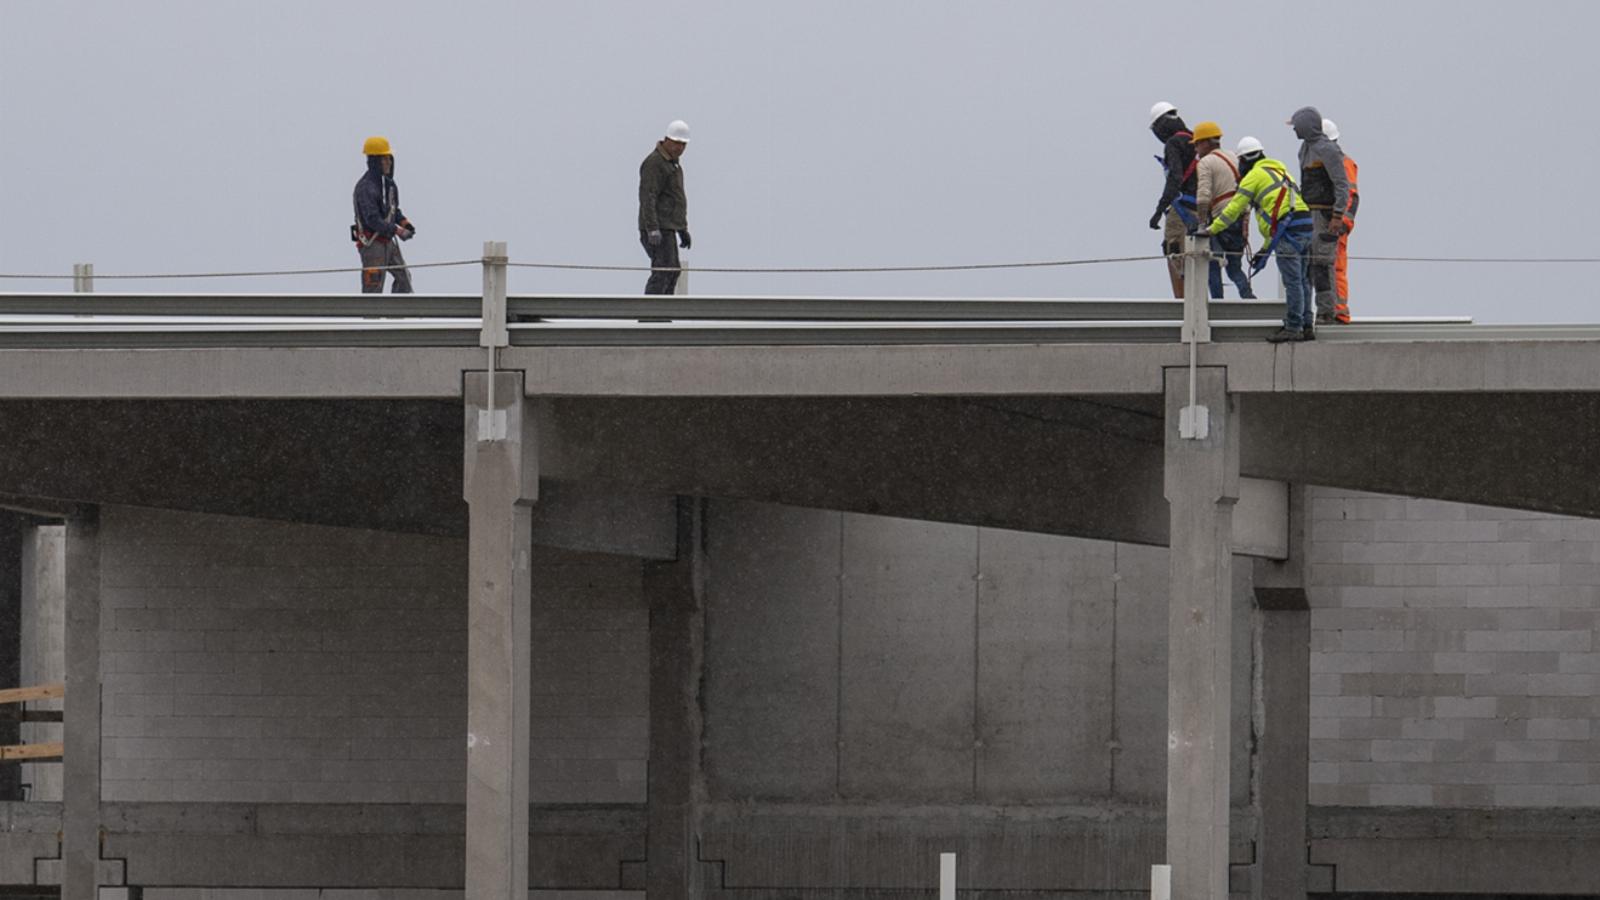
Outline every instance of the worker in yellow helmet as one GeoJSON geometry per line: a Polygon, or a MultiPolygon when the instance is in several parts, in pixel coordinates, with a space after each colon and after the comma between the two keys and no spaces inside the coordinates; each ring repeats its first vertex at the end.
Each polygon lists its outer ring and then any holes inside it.
{"type": "Polygon", "coordinates": [[[367,138],[362,148],[367,160],[367,171],[356,184],[353,194],[355,222],[351,228],[351,238],[357,245],[362,267],[362,293],[382,293],[386,272],[393,275],[393,293],[412,293],[412,283],[399,247],[399,241],[409,240],[416,230],[400,209],[397,188],[393,179],[394,159],[389,141],[381,135],[367,138]]]}
{"type": "MultiPolygon", "coordinates": [[[[1215,212],[1225,206],[1235,194],[1240,176],[1237,160],[1231,152],[1221,149],[1222,130],[1216,122],[1205,121],[1195,125],[1192,141],[1197,159],[1196,214],[1202,226],[1209,226],[1215,212]]],[[[1228,279],[1234,283],[1241,299],[1255,299],[1250,281],[1243,268],[1243,256],[1248,250],[1245,221],[1241,218],[1213,238],[1213,257],[1209,265],[1208,282],[1211,299],[1223,299],[1222,264],[1219,257],[1225,262],[1228,279]]]]}
{"type": "Polygon", "coordinates": [[[1266,157],[1262,144],[1254,136],[1240,139],[1236,150],[1241,176],[1235,195],[1212,220],[1207,230],[1214,236],[1228,228],[1251,208],[1255,209],[1259,230],[1267,243],[1252,259],[1252,271],[1259,271],[1275,251],[1287,301],[1282,329],[1267,338],[1274,343],[1314,339],[1312,298],[1309,269],[1313,227],[1312,215],[1283,162],[1266,157]]]}

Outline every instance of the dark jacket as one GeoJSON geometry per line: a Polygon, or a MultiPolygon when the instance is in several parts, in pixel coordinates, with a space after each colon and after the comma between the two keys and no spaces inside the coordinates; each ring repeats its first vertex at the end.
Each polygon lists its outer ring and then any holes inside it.
{"type": "Polygon", "coordinates": [[[644,233],[654,230],[671,231],[687,231],[687,205],[682,168],[678,161],[667,159],[658,148],[652,151],[641,163],[640,170],[638,228],[644,233]]]}
{"type": "Polygon", "coordinates": [[[1299,152],[1302,197],[1310,208],[1317,210],[1328,210],[1335,221],[1346,215],[1349,203],[1349,184],[1342,150],[1337,143],[1327,138],[1322,131],[1322,116],[1315,107],[1303,107],[1290,118],[1296,134],[1303,142],[1299,152]]]}
{"type": "Polygon", "coordinates": [[[382,170],[382,156],[368,156],[367,161],[367,171],[355,185],[353,196],[355,219],[361,229],[382,237],[391,237],[396,233],[396,223],[406,220],[399,207],[398,189],[391,175],[385,176],[382,170]]]}
{"type": "Polygon", "coordinates": [[[1181,194],[1193,195],[1198,184],[1192,167],[1195,161],[1195,152],[1187,126],[1179,116],[1169,114],[1161,117],[1150,127],[1156,138],[1164,144],[1163,164],[1166,171],[1166,182],[1155,213],[1160,216],[1181,194]]]}

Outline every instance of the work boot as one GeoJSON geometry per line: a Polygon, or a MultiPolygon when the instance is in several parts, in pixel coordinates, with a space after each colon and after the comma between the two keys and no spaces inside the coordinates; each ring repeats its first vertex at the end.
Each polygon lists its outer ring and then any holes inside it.
{"type": "Polygon", "coordinates": [[[1318,312],[1315,317],[1315,324],[1320,325],[1329,325],[1336,324],[1336,319],[1333,313],[1329,312],[1328,313],[1318,312]]]}
{"type": "Polygon", "coordinates": [[[1306,341],[1311,341],[1315,340],[1315,332],[1313,326],[1306,326],[1302,331],[1302,335],[1301,340],[1306,341]]]}
{"type": "Polygon", "coordinates": [[[1277,343],[1303,341],[1304,339],[1304,332],[1300,329],[1292,329],[1288,327],[1284,327],[1266,338],[1267,342],[1277,343]]]}

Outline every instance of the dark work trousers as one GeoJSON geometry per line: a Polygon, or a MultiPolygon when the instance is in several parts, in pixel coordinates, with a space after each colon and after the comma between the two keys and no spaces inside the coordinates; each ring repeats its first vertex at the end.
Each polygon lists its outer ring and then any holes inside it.
{"type": "Polygon", "coordinates": [[[640,237],[642,246],[650,259],[652,268],[656,270],[651,273],[646,283],[645,294],[650,295],[656,294],[669,295],[674,293],[680,274],[680,264],[677,231],[661,230],[661,242],[653,247],[649,242],[647,233],[642,232],[640,237]]]}
{"type": "Polygon", "coordinates": [[[393,276],[392,293],[413,293],[412,283],[402,255],[397,240],[374,240],[370,245],[358,246],[362,267],[362,293],[382,293],[386,271],[393,276]],[[399,266],[402,268],[386,269],[382,267],[399,266]]]}
{"type": "MultiPolygon", "coordinates": [[[[1246,245],[1244,230],[1246,222],[1244,217],[1212,237],[1213,256],[1221,254],[1225,261],[1228,278],[1237,287],[1240,299],[1255,299],[1249,279],[1243,269],[1242,258],[1246,245]]],[[[1209,265],[1209,286],[1211,299],[1223,299],[1222,266],[1214,257],[1209,265]]]]}

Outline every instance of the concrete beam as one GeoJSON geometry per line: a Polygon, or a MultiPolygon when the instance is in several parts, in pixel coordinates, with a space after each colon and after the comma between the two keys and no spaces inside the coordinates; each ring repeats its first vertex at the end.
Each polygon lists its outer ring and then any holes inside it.
{"type": "Polygon", "coordinates": [[[542,480],[539,489],[539,501],[532,511],[532,539],[535,544],[583,552],[595,552],[657,560],[680,559],[678,541],[678,500],[670,494],[650,494],[599,483],[558,482],[542,480]]]}
{"type": "Polygon", "coordinates": [[[66,528],[65,561],[65,629],[66,689],[64,721],[62,844],[62,900],[97,900],[101,857],[101,604],[99,524],[97,516],[87,515],[69,520],[66,528]]]}
{"type": "Polygon", "coordinates": [[[1348,393],[1313,396],[1248,396],[1241,402],[1244,437],[1240,463],[1244,473],[1265,479],[1600,518],[1600,474],[1591,436],[1600,432],[1600,393],[1392,395],[1348,393]]]}
{"type": "Polygon", "coordinates": [[[481,350],[460,348],[236,348],[148,350],[0,350],[0,398],[11,399],[301,398],[310,399],[356,398],[385,399],[421,398],[454,399],[460,395],[462,372],[482,365],[481,350]]]}
{"type": "Polygon", "coordinates": [[[1189,405],[1190,369],[1180,368],[1167,371],[1165,431],[1165,491],[1171,515],[1168,676],[1167,863],[1172,866],[1173,896],[1194,900],[1228,900],[1228,867],[1232,678],[1232,514],[1239,492],[1239,436],[1225,369],[1200,368],[1194,384],[1195,403],[1208,411],[1209,426],[1197,437],[1180,437],[1180,413],[1189,405]]]}
{"type": "Polygon", "coordinates": [[[703,505],[698,499],[681,498],[677,518],[677,560],[646,564],[643,588],[650,615],[650,747],[648,771],[648,839],[646,861],[646,891],[651,900],[684,900],[700,896],[699,851],[699,805],[703,791],[701,784],[702,711],[700,694],[704,664],[704,604],[703,505]]]}
{"type": "Polygon", "coordinates": [[[535,418],[523,394],[521,373],[504,372],[491,375],[469,372],[464,383],[464,493],[469,508],[467,761],[466,900],[526,900],[529,876],[528,850],[531,664],[531,505],[537,498],[539,465],[535,418]]]}
{"type": "Polygon", "coordinates": [[[544,448],[545,474],[556,480],[610,483],[641,491],[758,500],[793,505],[1147,543],[1164,543],[1168,524],[1160,495],[1159,419],[1141,410],[1062,399],[1003,402],[952,398],[821,400],[772,398],[758,401],[725,399],[668,399],[552,400],[549,405],[557,429],[544,448]]]}

